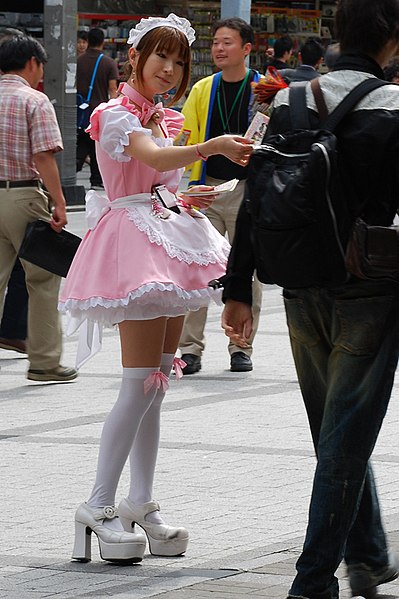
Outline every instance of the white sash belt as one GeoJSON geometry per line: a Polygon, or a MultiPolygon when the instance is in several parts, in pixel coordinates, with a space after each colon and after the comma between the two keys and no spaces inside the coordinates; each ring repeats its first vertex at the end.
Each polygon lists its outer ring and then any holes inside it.
{"type": "Polygon", "coordinates": [[[82,322],[79,331],[79,338],[76,359],[76,368],[78,369],[101,350],[103,333],[103,325],[96,322],[88,321],[87,319],[82,322]]]}
{"type": "Polygon", "coordinates": [[[109,210],[122,209],[135,205],[146,204],[150,206],[151,197],[151,193],[144,193],[120,197],[113,201],[109,201],[107,197],[91,189],[86,195],[86,220],[88,229],[94,230],[100,220],[109,210]]]}

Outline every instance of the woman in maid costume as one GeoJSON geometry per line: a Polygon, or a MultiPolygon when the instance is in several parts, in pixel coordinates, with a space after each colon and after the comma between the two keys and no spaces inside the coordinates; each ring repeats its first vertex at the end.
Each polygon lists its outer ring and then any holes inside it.
{"type": "MultiPolygon", "coordinates": [[[[95,484],[88,500],[80,505],[75,516],[75,540],[73,558],[82,562],[91,560],[91,531],[97,535],[102,559],[124,563],[142,561],[147,538],[135,528],[136,523],[145,531],[152,555],[171,556],[184,554],[190,537],[186,528],[170,526],[164,522],[152,493],[159,438],[161,404],[168,386],[168,380],[173,364],[178,375],[183,365],[175,357],[185,313],[207,306],[212,297],[218,298],[220,291],[209,287],[208,282],[224,274],[230,247],[200,211],[191,206],[206,208],[215,196],[175,196],[185,165],[215,154],[222,154],[240,165],[247,165],[252,149],[247,139],[228,134],[196,145],[173,145],[173,140],[182,129],[184,117],[177,111],[154,104],[153,97],[176,88],[175,102],[183,96],[190,76],[190,46],[196,37],[188,20],[170,14],[167,18],[153,17],[143,19],[130,31],[128,61],[129,73],[127,81],[120,86],[119,97],[99,105],[92,114],[88,131],[96,143],[97,157],[106,192],[105,196],[89,190],[86,200],[88,230],[74,259],[60,297],[60,310],[68,314],[68,335],[80,328],[77,363],[78,368],[101,348],[102,327],[119,325],[123,373],[119,395],[103,426],[95,484]],[[128,496],[115,508],[115,495],[122,470],[129,457],[131,480],[128,496]]],[[[210,191],[214,188],[199,186],[193,192],[210,191]]]]}

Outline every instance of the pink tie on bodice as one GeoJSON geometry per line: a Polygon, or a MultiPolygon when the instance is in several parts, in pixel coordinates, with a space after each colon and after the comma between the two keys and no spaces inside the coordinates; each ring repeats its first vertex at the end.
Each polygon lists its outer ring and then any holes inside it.
{"type": "Polygon", "coordinates": [[[122,83],[119,87],[118,91],[128,98],[137,106],[141,113],[140,121],[144,127],[153,116],[156,123],[160,123],[164,120],[165,114],[162,103],[160,102],[155,105],[149,100],[143,96],[135,89],[126,83],[122,83]]]}
{"type": "Polygon", "coordinates": [[[143,126],[145,126],[154,116],[154,121],[158,124],[164,120],[165,114],[162,103],[159,103],[155,105],[143,104],[141,110],[142,118],[140,119],[143,126]]]}

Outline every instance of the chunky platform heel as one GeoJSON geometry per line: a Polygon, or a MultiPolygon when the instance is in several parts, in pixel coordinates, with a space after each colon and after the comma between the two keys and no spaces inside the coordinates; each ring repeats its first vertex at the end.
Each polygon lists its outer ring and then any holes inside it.
{"type": "Polygon", "coordinates": [[[158,524],[147,521],[145,518],[149,513],[161,510],[158,502],[152,501],[141,505],[135,504],[125,497],[119,505],[118,510],[121,523],[126,531],[132,531],[137,523],[146,533],[151,554],[157,556],[175,556],[182,555],[186,551],[189,539],[189,535],[186,529],[181,527],[177,528],[169,526],[165,524],[158,524]]]}
{"type": "Polygon", "coordinates": [[[103,508],[92,508],[83,502],[78,508],[75,515],[75,542],[72,557],[72,559],[82,562],[89,562],[91,559],[91,536],[93,531],[98,539],[100,554],[101,558],[106,561],[124,563],[136,563],[141,561],[145,552],[146,539],[143,534],[134,532],[134,528],[131,528],[129,532],[121,532],[112,530],[104,526],[104,520],[108,519],[112,519],[118,516],[117,510],[112,506],[107,506],[103,508]]]}

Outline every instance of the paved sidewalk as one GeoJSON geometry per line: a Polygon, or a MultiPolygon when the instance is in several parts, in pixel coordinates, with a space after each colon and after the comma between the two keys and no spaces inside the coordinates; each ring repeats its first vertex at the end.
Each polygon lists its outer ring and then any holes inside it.
{"type": "MultiPolygon", "coordinates": [[[[201,373],[172,382],[164,404],[162,438],[154,493],[168,522],[189,527],[191,541],[185,558],[156,558],[147,554],[141,564],[122,568],[100,561],[94,534],[92,540],[93,560],[89,565],[70,562],[74,531],[73,518],[76,506],[88,496],[93,482],[101,425],[117,396],[119,383],[119,343],[116,331],[106,331],[102,352],[86,365],[75,383],[45,384],[29,382],[24,378],[27,362],[17,354],[0,350],[1,463],[2,528],[0,551],[0,597],[10,599],[150,598],[169,599],[243,599],[248,596],[269,599],[284,599],[294,574],[294,565],[302,544],[315,459],[290,353],[280,289],[265,286],[261,326],[255,342],[254,372],[241,374],[228,371],[227,341],[220,329],[220,308],[212,306],[207,326],[207,345],[201,373]]],[[[399,552],[399,500],[398,389],[397,385],[374,456],[374,461],[386,527],[393,547],[399,552]]],[[[63,364],[73,365],[77,338],[66,339],[63,364]]],[[[69,228],[78,233],[84,232],[83,214],[71,213],[69,228]]],[[[385,599],[399,598],[399,583],[382,586],[385,599]]],[[[341,599],[350,598],[345,571],[340,569],[341,599]]],[[[127,492],[128,474],[124,471],[117,500],[127,492]]]]}

